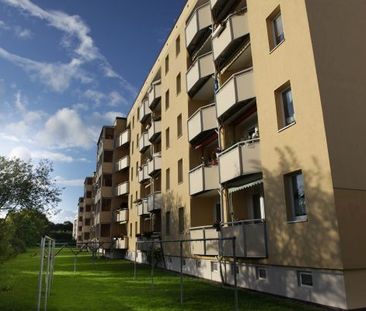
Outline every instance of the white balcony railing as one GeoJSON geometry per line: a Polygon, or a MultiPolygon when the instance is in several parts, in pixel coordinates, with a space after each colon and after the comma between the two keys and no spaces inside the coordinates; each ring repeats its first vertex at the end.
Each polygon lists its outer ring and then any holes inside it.
{"type": "Polygon", "coordinates": [[[147,117],[151,114],[151,111],[149,107],[149,102],[148,98],[145,98],[140,105],[139,115],[139,119],[141,123],[145,121],[147,117]]]}
{"type": "Polygon", "coordinates": [[[201,33],[206,29],[212,25],[212,20],[211,16],[210,3],[207,3],[195,9],[195,10],[187,22],[185,31],[186,35],[186,46],[189,51],[192,45],[197,41],[201,33]]]}
{"type": "Polygon", "coordinates": [[[128,237],[124,237],[122,238],[118,238],[115,240],[114,241],[114,248],[117,249],[128,249],[128,237]]]}
{"type": "Polygon", "coordinates": [[[158,81],[153,82],[148,92],[149,103],[149,107],[150,109],[154,109],[161,98],[161,82],[160,80],[158,81]]]}
{"type": "Polygon", "coordinates": [[[199,56],[195,61],[188,70],[186,76],[187,90],[190,95],[196,93],[206,80],[209,76],[213,75],[215,71],[212,52],[199,56]]]}
{"type": "Polygon", "coordinates": [[[253,75],[253,70],[250,68],[238,73],[234,74],[226,83],[221,86],[216,95],[216,101],[217,117],[220,119],[224,118],[224,116],[228,114],[231,109],[238,104],[256,97],[255,93],[255,89],[253,75]]]}
{"type": "Polygon", "coordinates": [[[158,155],[154,155],[152,159],[148,162],[148,175],[152,175],[156,173],[157,171],[161,170],[161,158],[160,154],[158,155]]]}
{"type": "Polygon", "coordinates": [[[161,121],[159,120],[155,120],[157,121],[152,121],[151,126],[148,131],[148,138],[150,142],[154,141],[160,136],[161,132],[161,121]]]}
{"type": "Polygon", "coordinates": [[[224,183],[234,179],[238,177],[250,174],[259,173],[262,171],[261,163],[260,150],[260,143],[259,139],[252,139],[254,140],[243,141],[236,144],[225,150],[219,154],[220,178],[220,182],[224,183]]]}
{"type": "Polygon", "coordinates": [[[127,129],[119,135],[116,139],[116,143],[115,141],[116,147],[120,147],[126,144],[130,141],[130,129],[127,129]]]}
{"type": "Polygon", "coordinates": [[[210,105],[204,106],[198,109],[188,120],[188,137],[190,142],[194,141],[202,135],[209,131],[217,128],[216,109],[215,103],[210,105]]]}
{"type": "Polygon", "coordinates": [[[142,133],[140,138],[139,141],[139,151],[142,152],[146,150],[151,144],[149,140],[148,133],[149,132],[145,132],[143,133],[142,133]]]}
{"type": "Polygon", "coordinates": [[[130,161],[129,162],[129,157],[128,155],[124,157],[119,160],[115,163],[115,171],[117,172],[125,169],[129,167],[130,161]]]}
{"type": "Polygon", "coordinates": [[[139,202],[137,204],[137,212],[138,216],[147,215],[149,214],[148,210],[148,206],[147,199],[145,198],[143,199],[139,202]]]}
{"type": "Polygon", "coordinates": [[[120,196],[125,195],[129,193],[129,182],[127,181],[122,183],[121,183],[116,187],[115,191],[115,195],[120,196]]]}
{"type": "Polygon", "coordinates": [[[215,62],[222,58],[226,52],[231,50],[239,39],[249,34],[248,17],[245,10],[238,14],[232,15],[227,19],[225,27],[218,35],[214,35],[212,42],[214,57],[215,62]]]}
{"type": "Polygon", "coordinates": [[[150,178],[150,177],[148,173],[148,164],[143,164],[141,168],[138,173],[138,180],[140,183],[150,178]]]}
{"type": "Polygon", "coordinates": [[[129,210],[128,209],[125,209],[118,211],[116,217],[116,221],[122,223],[126,223],[128,221],[129,217],[128,218],[129,214],[129,210]]]}
{"type": "Polygon", "coordinates": [[[163,201],[162,198],[162,193],[160,192],[155,192],[151,194],[150,194],[147,199],[148,209],[149,212],[152,212],[157,210],[161,210],[163,201]]]}
{"type": "Polygon", "coordinates": [[[219,169],[217,165],[206,166],[203,164],[193,169],[189,173],[189,177],[190,195],[194,195],[200,193],[220,188],[219,179],[219,169]]]}

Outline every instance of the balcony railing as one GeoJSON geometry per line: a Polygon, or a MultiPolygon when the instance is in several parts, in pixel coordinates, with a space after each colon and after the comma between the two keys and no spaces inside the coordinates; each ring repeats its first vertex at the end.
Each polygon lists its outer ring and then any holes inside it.
{"type": "MultiPolygon", "coordinates": [[[[212,256],[218,256],[219,245],[218,241],[193,241],[190,243],[191,247],[191,253],[195,255],[212,256]]],[[[201,227],[196,227],[190,228],[190,239],[215,239],[219,237],[218,233],[214,227],[210,226],[203,226],[201,227]]]]}
{"type": "Polygon", "coordinates": [[[260,150],[260,143],[259,139],[252,139],[254,140],[243,141],[236,144],[225,150],[219,154],[219,162],[220,182],[224,183],[245,175],[259,173],[262,171],[261,163],[260,150]]]}
{"type": "Polygon", "coordinates": [[[148,164],[143,164],[141,168],[138,173],[138,180],[140,183],[144,181],[149,179],[150,177],[148,173],[148,164]]]}
{"type": "Polygon", "coordinates": [[[218,29],[219,33],[218,35],[214,35],[212,43],[215,63],[220,67],[221,67],[228,55],[232,55],[240,46],[244,40],[245,36],[249,34],[248,19],[248,15],[246,14],[246,10],[244,10],[238,14],[231,15],[226,22],[226,25],[220,33],[220,29],[218,29]]]}
{"type": "Polygon", "coordinates": [[[128,209],[124,209],[119,211],[118,211],[116,215],[116,221],[122,223],[126,223],[128,221],[129,211],[128,209]]]}
{"type": "Polygon", "coordinates": [[[247,101],[256,97],[255,92],[254,81],[253,76],[253,72],[252,68],[251,68],[235,74],[217,91],[216,98],[217,117],[220,119],[225,119],[234,109],[237,106],[245,101],[247,101]]]}
{"type": "Polygon", "coordinates": [[[209,28],[212,24],[211,12],[210,7],[210,3],[207,3],[195,9],[195,10],[187,22],[185,31],[186,33],[186,47],[190,53],[196,49],[196,45],[208,34],[210,30],[209,28]]]}
{"type": "Polygon", "coordinates": [[[120,183],[115,189],[115,195],[120,196],[125,195],[129,193],[129,183],[127,180],[126,182],[120,183]]]}
{"type": "MultiPolygon", "coordinates": [[[[256,219],[252,220],[244,220],[232,223],[229,223],[221,229],[223,239],[224,237],[236,237],[236,250],[236,256],[240,257],[251,258],[263,258],[267,257],[267,247],[266,228],[266,224],[264,219],[256,219]]],[[[223,256],[233,257],[233,249],[231,241],[223,241],[223,256]]]]}
{"type": "Polygon", "coordinates": [[[161,82],[160,80],[158,81],[153,82],[150,88],[148,93],[149,103],[149,107],[151,110],[155,108],[161,98],[161,82]]]}
{"type": "Polygon", "coordinates": [[[159,171],[161,170],[161,156],[159,155],[154,155],[152,159],[148,163],[148,175],[152,176],[153,175],[159,171]]]}
{"type": "Polygon", "coordinates": [[[201,87],[206,83],[209,78],[213,75],[215,71],[212,51],[197,58],[188,70],[186,75],[187,87],[187,91],[191,97],[198,92],[201,87]]]}
{"type": "Polygon", "coordinates": [[[151,113],[151,111],[149,107],[149,101],[146,97],[146,99],[144,99],[140,105],[139,115],[139,119],[141,123],[144,122],[151,113]]]}
{"type": "Polygon", "coordinates": [[[189,142],[194,143],[201,139],[205,137],[207,133],[216,129],[217,128],[216,109],[215,103],[210,105],[204,106],[198,109],[188,120],[188,130],[189,142]]]}
{"type": "Polygon", "coordinates": [[[98,164],[98,168],[96,176],[97,180],[103,174],[112,174],[113,172],[113,163],[111,162],[99,162],[98,164]]]}
{"type": "Polygon", "coordinates": [[[126,144],[130,141],[130,129],[127,129],[119,135],[116,139],[115,145],[117,146],[115,147],[120,147],[126,144]]]}
{"type": "Polygon", "coordinates": [[[137,212],[138,216],[147,215],[149,214],[148,209],[148,205],[146,197],[145,199],[143,199],[139,202],[137,204],[137,212]]]}
{"type": "Polygon", "coordinates": [[[161,121],[159,120],[155,120],[157,121],[152,121],[151,126],[148,131],[148,137],[150,142],[152,142],[156,140],[160,137],[161,133],[161,121]]]}
{"type": "Polygon", "coordinates": [[[130,162],[129,160],[129,156],[127,155],[116,162],[115,167],[115,171],[117,172],[125,169],[129,167],[130,162]]]}
{"type": "Polygon", "coordinates": [[[101,211],[98,213],[96,213],[94,222],[96,223],[94,224],[107,223],[111,223],[112,221],[112,215],[111,211],[101,211]]]}
{"type": "Polygon", "coordinates": [[[220,188],[219,181],[219,172],[218,165],[206,166],[203,164],[193,169],[189,173],[189,177],[190,195],[195,195],[204,192],[220,188]]]}
{"type": "Polygon", "coordinates": [[[163,201],[162,198],[162,193],[160,192],[155,192],[151,194],[150,194],[147,199],[148,209],[149,212],[153,212],[157,210],[161,210],[163,201]]]}
{"type": "Polygon", "coordinates": [[[108,150],[113,150],[114,146],[114,140],[112,139],[106,139],[104,138],[100,140],[98,147],[97,157],[99,158],[101,155],[103,151],[108,150]]]}
{"type": "Polygon", "coordinates": [[[143,133],[142,133],[140,138],[139,141],[139,151],[142,152],[146,150],[151,144],[149,140],[148,133],[149,132],[145,132],[143,133]]]}
{"type": "Polygon", "coordinates": [[[128,249],[128,237],[123,237],[125,238],[118,238],[115,240],[114,241],[114,248],[117,249],[128,249]]]}

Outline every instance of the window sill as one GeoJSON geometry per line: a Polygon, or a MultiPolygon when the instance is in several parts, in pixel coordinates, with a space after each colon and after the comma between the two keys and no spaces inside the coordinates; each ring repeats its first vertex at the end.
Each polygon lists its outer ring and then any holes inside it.
{"type": "Polygon", "coordinates": [[[278,133],[279,133],[295,125],[296,123],[296,121],[293,121],[293,122],[279,129],[278,128],[278,133]]]}
{"type": "Polygon", "coordinates": [[[306,222],[308,221],[308,218],[306,217],[302,217],[304,218],[300,218],[287,221],[288,224],[292,224],[306,222]]]}
{"type": "Polygon", "coordinates": [[[271,49],[270,48],[269,54],[271,54],[275,51],[281,46],[282,46],[282,45],[285,41],[285,39],[284,39],[275,46],[271,49]]]}

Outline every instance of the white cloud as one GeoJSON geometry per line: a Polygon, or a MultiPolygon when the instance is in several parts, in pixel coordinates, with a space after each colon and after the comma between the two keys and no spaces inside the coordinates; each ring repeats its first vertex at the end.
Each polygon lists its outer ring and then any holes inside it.
{"type": "Polygon", "coordinates": [[[20,67],[24,70],[30,73],[31,76],[40,80],[44,84],[59,92],[65,91],[69,87],[72,80],[77,80],[83,83],[90,83],[92,80],[88,74],[80,68],[81,62],[76,59],[71,60],[71,62],[66,64],[58,63],[49,63],[39,62],[13,54],[0,47],[0,57],[1,57],[20,67]]]}
{"type": "Polygon", "coordinates": [[[116,117],[124,117],[126,116],[122,113],[117,111],[109,111],[105,113],[94,112],[92,115],[92,119],[93,118],[95,123],[102,123],[106,125],[111,125],[115,121],[116,117]]]}
{"type": "Polygon", "coordinates": [[[12,149],[8,155],[11,158],[18,158],[24,161],[30,161],[31,159],[31,154],[30,150],[25,147],[17,147],[13,149],[12,149]]]}
{"type": "Polygon", "coordinates": [[[119,105],[119,104],[123,104],[128,105],[128,101],[118,92],[116,91],[112,91],[111,93],[110,91],[108,98],[109,96],[109,106],[115,107],[119,105]]]}
{"type": "Polygon", "coordinates": [[[94,90],[89,89],[84,92],[83,97],[84,97],[94,102],[95,104],[100,105],[100,103],[104,100],[106,96],[101,92],[94,90]]]}
{"type": "Polygon", "coordinates": [[[56,176],[55,179],[57,184],[63,186],[79,187],[83,186],[84,182],[84,179],[66,179],[60,176],[56,176]]]}
{"type": "Polygon", "coordinates": [[[23,39],[29,39],[33,37],[33,33],[28,29],[23,28],[19,26],[15,26],[14,29],[15,34],[18,38],[23,39]]]}
{"type": "Polygon", "coordinates": [[[63,108],[59,110],[47,120],[44,127],[38,135],[38,138],[40,142],[48,146],[52,146],[64,148],[71,147],[78,147],[89,148],[95,144],[95,134],[83,121],[76,110],[68,108],[63,108]]]}

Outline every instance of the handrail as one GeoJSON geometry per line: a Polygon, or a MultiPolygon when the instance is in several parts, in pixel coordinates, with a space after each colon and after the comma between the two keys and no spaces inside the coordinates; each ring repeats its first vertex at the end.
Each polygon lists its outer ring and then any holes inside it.
{"type": "Polygon", "coordinates": [[[191,65],[187,70],[187,75],[190,71],[196,64],[199,60],[209,55],[210,54],[214,55],[213,54],[213,53],[214,52],[210,51],[197,57],[191,65]]]}
{"type": "Polygon", "coordinates": [[[187,20],[186,22],[186,26],[185,29],[186,29],[188,25],[195,15],[197,15],[197,12],[201,9],[206,6],[209,6],[210,5],[210,1],[207,1],[207,2],[199,6],[194,10],[193,10],[191,14],[187,20]]]}
{"type": "Polygon", "coordinates": [[[212,167],[216,166],[214,167],[218,166],[218,162],[217,164],[206,165],[205,163],[203,163],[199,165],[190,170],[189,173],[190,174],[199,169],[207,167],[212,167]]]}
{"type": "Polygon", "coordinates": [[[206,105],[199,108],[188,118],[188,122],[199,113],[200,113],[205,109],[209,108],[216,105],[214,104],[216,103],[213,103],[206,105]]]}
{"type": "Polygon", "coordinates": [[[265,219],[264,218],[260,218],[258,219],[249,219],[236,221],[230,222],[221,223],[221,225],[228,225],[228,226],[244,224],[244,225],[246,224],[261,223],[265,223],[265,219]]]}
{"type": "Polygon", "coordinates": [[[224,154],[229,152],[234,149],[242,145],[246,145],[252,143],[259,142],[260,140],[259,136],[258,138],[251,139],[243,141],[238,142],[235,144],[226,149],[218,154],[218,158],[219,157],[224,154]]]}
{"type": "Polygon", "coordinates": [[[216,228],[212,225],[207,225],[203,226],[191,227],[189,229],[190,231],[204,229],[214,229],[216,228]]]}
{"type": "Polygon", "coordinates": [[[242,74],[246,74],[252,71],[253,71],[253,67],[250,67],[235,73],[231,75],[227,81],[225,81],[225,83],[221,85],[219,89],[216,91],[216,95],[217,94],[230,82],[235,78],[240,75],[242,74]]]}

